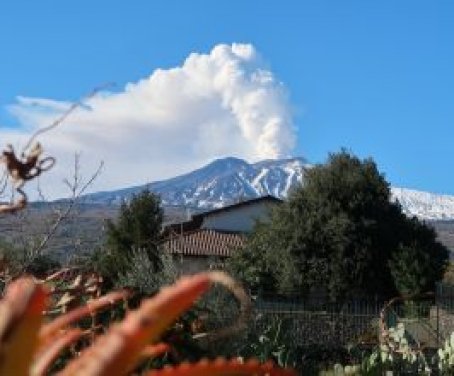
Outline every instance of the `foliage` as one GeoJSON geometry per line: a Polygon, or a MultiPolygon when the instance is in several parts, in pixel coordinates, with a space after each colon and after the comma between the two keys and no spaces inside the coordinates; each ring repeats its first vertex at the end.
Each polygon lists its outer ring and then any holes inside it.
{"type": "MultiPolygon", "coordinates": [[[[278,229],[279,221],[274,219],[273,224],[257,222],[253,233],[249,236],[245,246],[237,250],[226,263],[227,270],[245,283],[249,287],[251,291],[263,290],[267,292],[273,292],[277,289],[283,290],[290,286],[291,289],[294,284],[287,280],[296,274],[297,270],[280,275],[281,279],[278,278],[278,271],[284,268],[288,268],[289,263],[285,262],[291,257],[288,253],[284,254],[287,250],[280,244],[278,244],[277,237],[283,233],[282,228],[278,229]],[[277,252],[273,252],[273,249],[279,249],[281,257],[275,257],[277,252]]],[[[273,212],[273,218],[278,218],[277,210],[273,212]]]]}
{"type": "MultiPolygon", "coordinates": [[[[85,334],[72,325],[83,317],[91,315],[106,304],[123,299],[127,296],[126,292],[117,292],[93,301],[89,305],[78,308],[49,322],[44,322],[43,311],[47,309],[47,293],[45,287],[28,278],[19,279],[9,285],[4,298],[0,304],[1,317],[0,330],[1,345],[0,374],[35,375],[45,375],[60,353],[67,348],[72,348],[72,358],[59,374],[64,375],[127,375],[147,358],[154,358],[170,350],[168,345],[158,342],[163,333],[178,316],[188,309],[199,296],[208,290],[212,281],[218,282],[224,280],[226,285],[231,285],[232,281],[226,275],[218,273],[202,273],[194,276],[183,278],[174,285],[162,290],[152,298],[144,300],[137,310],[129,312],[124,320],[110,327],[106,333],[97,335],[96,340],[87,348],[78,351],[76,345],[85,334]]],[[[277,368],[269,363],[262,364],[256,361],[241,362],[237,360],[218,359],[214,361],[203,361],[192,364],[185,364],[160,370],[152,371],[146,375],[188,376],[193,375],[283,375],[294,375],[294,371],[277,368]]]]}
{"type": "Polygon", "coordinates": [[[390,269],[396,288],[400,294],[418,294],[426,291],[433,290],[435,281],[437,281],[443,277],[444,270],[447,266],[448,252],[446,248],[436,241],[436,234],[433,228],[427,226],[416,219],[415,217],[407,220],[405,224],[406,238],[410,240],[403,244],[400,244],[392,255],[389,264],[390,269]]]}
{"type": "MultiPolygon", "coordinates": [[[[291,326],[289,321],[273,315],[270,320],[267,321],[257,338],[249,337],[245,347],[241,351],[241,355],[247,357],[257,357],[260,361],[265,361],[268,359],[273,359],[279,366],[296,368],[300,363],[300,351],[289,341],[291,326]]],[[[263,317],[256,317],[259,321],[266,319],[263,317]]]]}
{"type": "Polygon", "coordinates": [[[133,195],[129,202],[123,202],[120,209],[118,218],[116,222],[109,220],[107,223],[107,238],[105,247],[98,249],[93,256],[92,262],[99,273],[103,275],[107,283],[113,285],[119,274],[124,274],[128,272],[134,252],[144,252],[152,264],[155,271],[161,270],[161,259],[159,254],[158,245],[163,217],[163,211],[160,205],[160,200],[158,196],[146,189],[138,194],[133,195]]]}
{"type": "Polygon", "coordinates": [[[117,223],[108,222],[107,237],[107,242],[109,246],[116,250],[128,252],[132,249],[143,249],[147,251],[154,251],[156,246],[156,241],[159,237],[163,218],[163,211],[160,205],[160,201],[159,197],[147,189],[146,189],[132,196],[131,200],[127,203],[123,202],[121,206],[117,223]]]}
{"type": "Polygon", "coordinates": [[[443,346],[439,349],[437,353],[439,362],[438,365],[439,368],[442,373],[448,375],[454,375],[454,333],[452,333],[450,337],[444,342],[443,346]]]}
{"type": "Polygon", "coordinates": [[[430,374],[431,370],[427,361],[424,355],[421,351],[415,350],[409,345],[404,325],[400,323],[395,327],[390,328],[384,335],[385,336],[379,346],[370,353],[365,355],[361,361],[355,364],[343,366],[339,363],[335,364],[332,369],[323,372],[320,374],[324,376],[333,375],[364,375],[377,376],[385,374],[389,371],[398,374],[413,374],[421,375],[430,374]]]}
{"type": "Polygon", "coordinates": [[[449,284],[452,285],[454,284],[454,262],[452,261],[450,261],[446,269],[445,273],[443,277],[443,283],[449,284]]]}
{"type": "Polygon", "coordinates": [[[312,348],[307,348],[303,349],[303,366],[308,375],[328,375],[340,373],[340,364],[348,364],[344,367],[342,367],[342,371],[346,370],[345,374],[351,371],[355,371],[359,368],[362,360],[370,354],[370,349],[362,348],[358,346],[340,347],[331,347],[321,345],[323,346],[312,346],[312,348]]]}
{"type": "Polygon", "coordinates": [[[25,270],[25,273],[41,278],[42,277],[49,274],[52,271],[58,270],[61,266],[61,264],[50,256],[45,254],[41,254],[33,258],[32,262],[29,264],[25,270]]]}
{"type": "MultiPolygon", "coordinates": [[[[228,357],[245,359],[250,358],[255,358],[261,361],[273,360],[279,367],[291,367],[295,369],[301,369],[301,354],[300,347],[293,339],[293,318],[284,318],[274,314],[268,314],[252,313],[239,331],[229,332],[227,336],[217,336],[219,329],[231,325],[233,320],[239,316],[238,312],[232,312],[228,315],[228,311],[239,311],[238,307],[234,310],[227,304],[217,311],[209,311],[208,316],[206,310],[199,308],[195,310],[199,326],[198,331],[202,331],[200,345],[201,349],[207,352],[208,356],[213,356],[217,353],[221,353],[228,357]],[[207,331],[214,335],[203,342],[203,331],[207,331]],[[222,314],[227,308],[227,315],[222,314]]],[[[224,295],[218,302],[213,296],[208,299],[208,306],[213,307],[221,301],[232,303],[232,299],[224,295]]],[[[201,307],[207,307],[204,303],[201,307]]]]}
{"type": "Polygon", "coordinates": [[[159,259],[160,269],[157,271],[155,266],[151,261],[147,253],[140,250],[133,250],[125,271],[119,273],[116,283],[116,287],[128,287],[142,295],[151,295],[158,291],[160,287],[174,282],[178,276],[177,268],[171,255],[166,253],[159,254],[159,259]]]}
{"type": "Polygon", "coordinates": [[[3,269],[8,269],[8,274],[15,276],[22,272],[24,272],[40,278],[60,268],[61,266],[59,262],[46,253],[43,253],[30,257],[26,249],[21,247],[19,248],[3,240],[0,240],[0,256],[3,265],[3,269]]]}
{"type": "Polygon", "coordinates": [[[270,221],[258,225],[244,248],[233,257],[230,264],[231,270],[251,288],[281,292],[296,291],[308,293],[316,288],[325,290],[334,301],[349,295],[367,294],[387,297],[395,295],[399,289],[416,288],[421,290],[433,288],[434,282],[441,277],[448,257],[448,250],[436,241],[435,232],[415,218],[407,219],[398,203],[392,202],[389,185],[372,159],[361,160],[344,150],[336,154],[331,154],[326,164],[318,165],[307,171],[304,185],[296,189],[284,203],[274,210],[270,221]],[[414,265],[408,270],[404,270],[400,257],[413,260],[414,265]]]}
{"type": "Polygon", "coordinates": [[[239,315],[240,306],[238,301],[232,293],[221,286],[213,286],[199,301],[196,306],[199,316],[208,316],[215,326],[214,320],[218,323],[225,320],[227,318],[233,318],[239,315]]]}
{"type": "Polygon", "coordinates": [[[420,350],[411,347],[406,336],[405,326],[399,323],[396,327],[390,328],[384,342],[370,353],[365,355],[362,360],[356,363],[344,366],[340,363],[335,364],[332,368],[319,373],[324,376],[333,375],[366,375],[377,376],[382,375],[389,371],[399,374],[430,375],[430,374],[445,375],[454,375],[454,332],[434,354],[430,353],[425,354],[420,350]]]}

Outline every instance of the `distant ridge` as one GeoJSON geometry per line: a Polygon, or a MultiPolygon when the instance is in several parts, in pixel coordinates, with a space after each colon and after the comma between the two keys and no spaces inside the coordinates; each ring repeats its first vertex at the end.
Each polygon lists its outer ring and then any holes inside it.
{"type": "MultiPolygon", "coordinates": [[[[133,194],[138,192],[147,187],[154,192],[161,195],[162,201],[165,206],[183,206],[201,210],[221,207],[242,200],[267,195],[283,198],[287,196],[291,189],[303,183],[305,172],[312,167],[304,158],[292,158],[276,160],[265,160],[255,163],[250,163],[238,158],[229,157],[221,159],[217,159],[205,166],[188,173],[170,179],[153,182],[148,184],[111,191],[94,193],[84,196],[86,203],[117,205],[126,200],[133,194]]],[[[392,187],[392,197],[400,202],[406,214],[428,220],[454,220],[454,196],[435,194],[402,188],[392,187]]]]}
{"type": "Polygon", "coordinates": [[[405,213],[408,215],[416,216],[422,219],[433,220],[454,220],[454,196],[437,194],[426,192],[403,188],[393,187],[392,190],[393,197],[399,201],[405,213]]]}

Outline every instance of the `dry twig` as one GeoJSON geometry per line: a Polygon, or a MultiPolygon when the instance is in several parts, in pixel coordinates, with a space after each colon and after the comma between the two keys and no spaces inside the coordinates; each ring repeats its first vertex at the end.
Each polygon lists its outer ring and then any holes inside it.
{"type": "Polygon", "coordinates": [[[40,143],[35,141],[38,136],[55,128],[61,124],[78,108],[83,105],[83,101],[93,97],[105,88],[112,86],[112,84],[107,84],[96,88],[90,93],[78,101],[73,103],[62,115],[49,125],[38,130],[31,136],[19,156],[17,155],[11,145],[7,145],[7,148],[3,151],[0,162],[4,163],[6,168],[3,176],[0,180],[0,195],[4,191],[8,180],[11,179],[14,190],[13,191],[19,194],[19,198],[8,203],[0,204],[0,213],[14,213],[22,209],[27,205],[28,199],[26,194],[22,189],[26,182],[37,177],[54,166],[56,159],[50,156],[42,158],[43,149],[40,143]]]}
{"type": "Polygon", "coordinates": [[[79,164],[80,154],[75,154],[73,181],[71,182],[67,179],[64,181],[71,191],[71,197],[64,211],[60,212],[50,228],[43,237],[37,246],[36,246],[30,251],[26,261],[23,264],[21,273],[28,268],[38,256],[40,256],[52,237],[54,236],[60,226],[68,217],[71,212],[78,203],[80,198],[83,194],[91,185],[101,173],[104,163],[101,161],[97,169],[87,181],[83,184],[80,173],[80,162],[79,164]]]}

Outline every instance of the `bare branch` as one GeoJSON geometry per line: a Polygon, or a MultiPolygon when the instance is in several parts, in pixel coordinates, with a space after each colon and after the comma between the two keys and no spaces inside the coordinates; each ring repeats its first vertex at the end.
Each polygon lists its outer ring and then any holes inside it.
{"type": "Polygon", "coordinates": [[[42,191],[40,182],[40,178],[38,176],[37,183],[37,190],[38,196],[40,200],[40,201],[44,202],[48,201],[47,200],[42,191]]]}
{"type": "Polygon", "coordinates": [[[104,166],[104,162],[102,161],[101,160],[100,164],[95,172],[82,188],[78,191],[77,195],[79,198],[94,181],[100,174],[101,173],[104,166]]]}
{"type": "Polygon", "coordinates": [[[65,121],[75,110],[82,106],[84,101],[93,97],[97,95],[101,91],[109,87],[114,86],[114,83],[108,83],[101,85],[92,90],[89,94],[85,96],[78,101],[71,104],[71,105],[62,115],[49,125],[36,131],[31,137],[23,149],[22,153],[26,153],[26,150],[30,148],[32,144],[38,136],[55,128],[65,121]]]}
{"type": "Polygon", "coordinates": [[[0,197],[2,197],[4,192],[6,189],[8,182],[8,178],[9,176],[7,170],[5,169],[2,174],[1,178],[0,179],[0,197]]]}
{"type": "Polygon", "coordinates": [[[43,251],[52,237],[53,237],[64,220],[66,220],[73,209],[78,202],[81,196],[100,174],[104,165],[104,161],[101,161],[98,167],[87,182],[80,188],[81,180],[79,171],[80,167],[79,161],[80,155],[76,153],[75,156],[73,179],[71,184],[66,178],[72,195],[67,207],[64,211],[60,212],[57,218],[51,227],[34,249],[30,251],[28,259],[21,268],[24,270],[33,262],[35,258],[42,254],[43,251]]]}

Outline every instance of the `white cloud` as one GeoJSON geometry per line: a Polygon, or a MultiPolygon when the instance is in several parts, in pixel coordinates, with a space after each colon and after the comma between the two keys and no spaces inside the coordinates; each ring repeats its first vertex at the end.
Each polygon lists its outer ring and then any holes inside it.
{"type": "MultiPolygon", "coordinates": [[[[97,182],[95,189],[113,189],[169,177],[188,171],[217,157],[235,156],[251,160],[288,156],[294,146],[295,132],[285,88],[267,68],[253,46],[248,44],[221,45],[215,46],[209,54],[191,53],[181,66],[170,69],[157,69],[148,77],[138,82],[127,84],[121,92],[103,94],[87,100],[84,107],[77,110],[60,126],[40,138],[48,153],[57,157],[58,164],[42,183],[44,190],[55,197],[64,194],[64,187],[60,182],[70,169],[73,151],[82,152],[82,166],[86,173],[95,169],[100,160],[105,160],[105,170],[97,182]]],[[[38,128],[48,125],[68,107],[71,103],[39,98],[18,97],[16,102],[8,108],[22,126],[21,130],[0,129],[1,139],[23,144],[26,136],[38,128]]]]}

